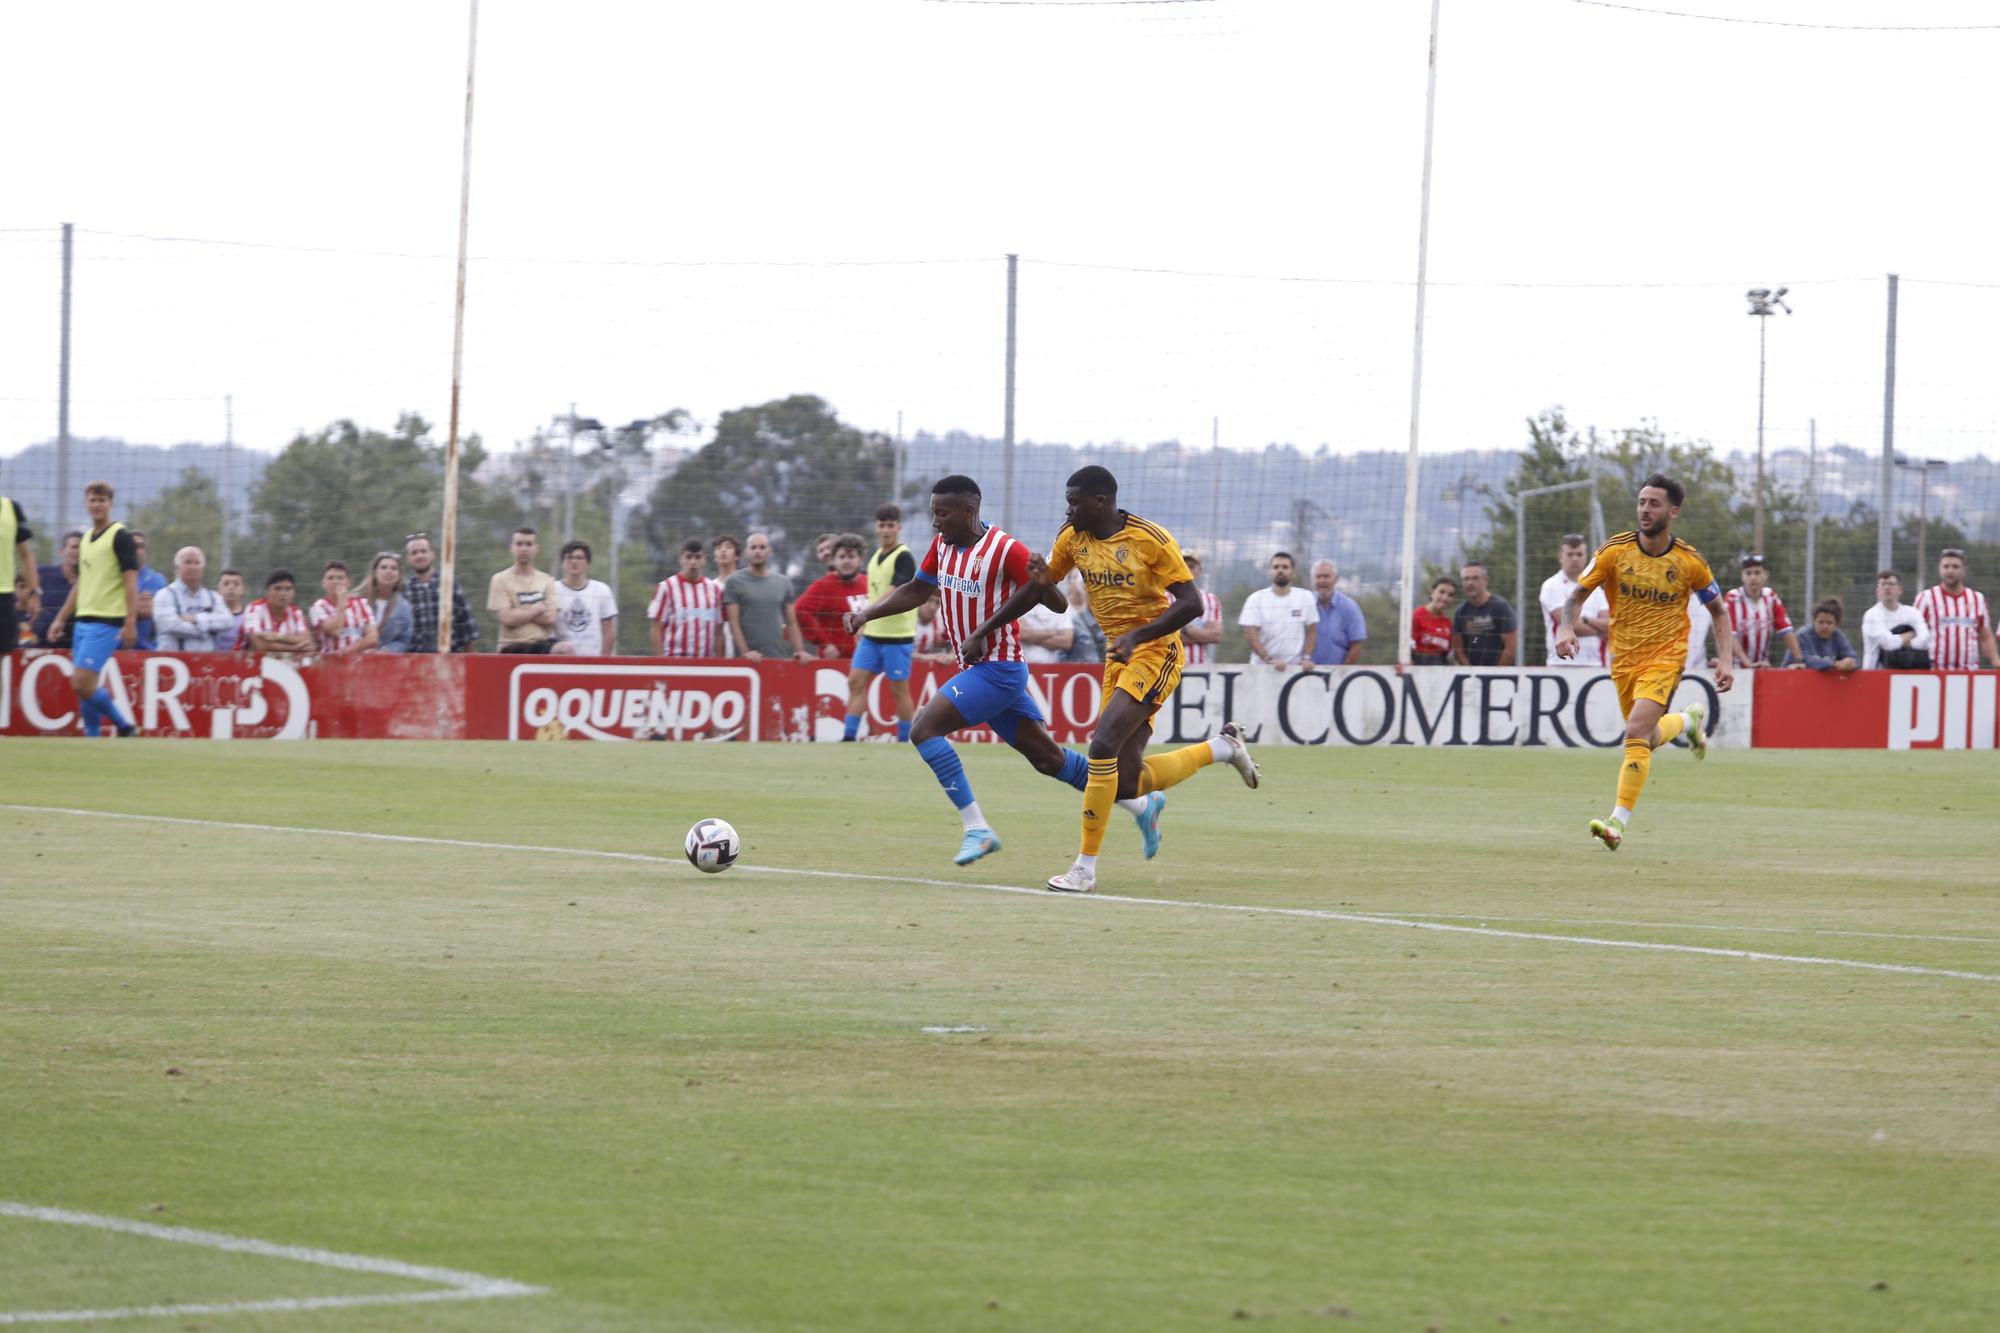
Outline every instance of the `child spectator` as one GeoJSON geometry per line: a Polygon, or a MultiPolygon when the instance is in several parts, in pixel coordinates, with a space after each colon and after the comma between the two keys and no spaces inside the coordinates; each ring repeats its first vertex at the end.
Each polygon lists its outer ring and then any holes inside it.
{"type": "Polygon", "coordinates": [[[319,649],[324,654],[342,654],[368,651],[377,645],[379,637],[373,611],[367,599],[350,595],[350,572],[343,561],[329,561],[323,573],[324,596],[313,603],[308,618],[315,632],[319,649]]]}
{"type": "Polygon", "coordinates": [[[303,610],[294,604],[296,581],[290,570],[276,569],[267,576],[264,597],[253,602],[245,613],[237,647],[262,652],[306,652],[311,650],[314,637],[303,610]]]}
{"type": "Polygon", "coordinates": [[[1460,591],[1458,583],[1449,576],[1439,576],[1431,587],[1427,603],[1412,611],[1412,665],[1450,665],[1452,660],[1452,644],[1453,622],[1449,607],[1460,591]]]}
{"type": "Polygon", "coordinates": [[[1844,675],[1857,670],[1857,661],[1850,645],[1839,628],[1843,607],[1837,598],[1828,598],[1815,604],[1812,631],[1798,636],[1802,663],[1806,668],[1844,675]]]}

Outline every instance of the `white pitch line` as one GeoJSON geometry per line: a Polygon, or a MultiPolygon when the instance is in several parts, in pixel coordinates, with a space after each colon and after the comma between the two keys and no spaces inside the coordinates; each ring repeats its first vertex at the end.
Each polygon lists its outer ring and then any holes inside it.
{"type": "Polygon", "coordinates": [[[458,1270],[299,1246],[288,1245],[175,1226],[165,1226],[117,1217],[0,1201],[0,1215],[49,1223],[78,1226],[210,1249],[305,1263],[321,1267],[429,1282],[444,1289],[418,1292],[122,1307],[103,1309],[0,1312],[0,1325],[240,1313],[262,1311],[292,1312],[360,1306],[481,1300],[541,1294],[547,1289],[458,1270]]]}
{"type": "Polygon", "coordinates": [[[1606,926],[1674,930],[1753,933],[1908,941],[2000,945],[2000,938],[1882,932],[1803,927],[1781,927],[1620,919],[1519,917],[1478,913],[1435,913],[1362,911],[1363,916],[1403,916],[1421,920],[1524,923],[1599,927],[1606,926]]]}
{"type": "MultiPolygon", "coordinates": [[[[1373,913],[1168,899],[1110,894],[1056,895],[1041,887],[824,870],[739,864],[735,869],[753,873],[909,885],[1025,895],[1048,901],[1093,902],[1331,921],[1523,941],[1722,958],[2000,983],[2000,974],[1809,955],[1797,955],[1717,947],[1512,930],[1373,913]]],[[[492,842],[298,826],[286,826],[0,802],[0,810],[153,823],[512,852],[606,859],[688,868],[682,858],[606,850],[492,842]]]]}

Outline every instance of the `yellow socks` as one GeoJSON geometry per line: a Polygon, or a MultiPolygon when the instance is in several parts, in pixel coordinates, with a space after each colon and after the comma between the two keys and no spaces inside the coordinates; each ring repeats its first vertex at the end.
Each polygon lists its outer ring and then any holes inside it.
{"type": "Polygon", "coordinates": [[[1105,835],[1109,815],[1115,806],[1118,783],[1118,759],[1113,757],[1103,759],[1089,758],[1088,773],[1083,799],[1081,855],[1094,858],[1098,853],[1105,835]]]}
{"type": "Polygon", "coordinates": [[[1664,714],[1655,728],[1659,739],[1655,744],[1661,746],[1669,744],[1686,729],[1687,720],[1684,714],[1677,712],[1664,714]]]}
{"type": "Polygon", "coordinates": [[[1141,795],[1171,787],[1192,777],[1200,768],[1215,762],[1211,746],[1204,740],[1196,744],[1145,759],[1139,791],[1141,795]]]}
{"type": "Polygon", "coordinates": [[[1624,759],[1621,767],[1617,791],[1617,808],[1629,811],[1634,808],[1650,770],[1652,747],[1646,739],[1628,740],[1624,744],[1624,759]]]}

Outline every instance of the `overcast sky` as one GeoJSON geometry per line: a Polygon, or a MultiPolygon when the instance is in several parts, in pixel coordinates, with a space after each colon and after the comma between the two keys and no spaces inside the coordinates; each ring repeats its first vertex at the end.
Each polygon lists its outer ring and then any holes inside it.
{"type": "MultiPolygon", "coordinates": [[[[1199,0],[1137,4],[780,0],[656,4],[488,0],[481,6],[464,404],[466,427],[504,446],[569,406],[613,422],[685,405],[700,417],[791,392],[817,392],[862,426],[1001,432],[1005,253],[1021,254],[1019,435],[1036,440],[1207,441],[1218,416],[1224,444],[1402,448],[1406,441],[1428,8],[1424,0],[1199,0]]],[[[1744,314],[1745,286],[1790,284],[1795,315],[1770,321],[1768,406],[1772,447],[1839,440],[1880,447],[1886,272],[1903,274],[1898,442],[1938,457],[1996,450],[2000,293],[1992,140],[2000,115],[2000,31],[1840,31],[1663,16],[1565,0],[1444,0],[1440,56],[1423,440],[1430,449],[1514,445],[1522,417],[1552,403],[1607,429],[1645,419],[1735,449],[1755,438],[1758,322],[1744,314]]],[[[339,416],[385,425],[406,408],[445,419],[466,35],[463,2],[11,5],[0,11],[0,229],[0,279],[0,455],[55,434],[58,224],[77,224],[73,431],[159,442],[220,437],[223,394],[235,394],[237,439],[265,449],[339,416]],[[183,236],[279,248],[140,239],[183,236]]],[[[1977,0],[1662,0],[1654,7],[1818,24],[2000,24],[1977,0]]]]}

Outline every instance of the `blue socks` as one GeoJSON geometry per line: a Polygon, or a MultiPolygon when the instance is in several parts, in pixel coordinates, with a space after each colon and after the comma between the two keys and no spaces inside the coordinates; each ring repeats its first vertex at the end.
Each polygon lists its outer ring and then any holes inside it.
{"type": "Polygon", "coordinates": [[[861,718],[857,715],[849,714],[844,717],[843,730],[843,741],[856,741],[861,718]]]}
{"type": "Polygon", "coordinates": [[[79,699],[79,710],[81,715],[84,735],[94,737],[100,736],[103,721],[109,720],[119,732],[128,731],[132,725],[118,709],[108,688],[101,685],[91,696],[79,699]]]}
{"type": "Polygon", "coordinates": [[[899,742],[908,742],[910,738],[911,722],[907,720],[899,720],[897,724],[897,738],[899,742]]]}
{"type": "Polygon", "coordinates": [[[961,810],[973,804],[974,798],[955,749],[948,740],[942,737],[934,737],[917,746],[917,752],[932,769],[945,793],[955,806],[961,810]]]}
{"type": "Polygon", "coordinates": [[[1071,749],[1065,748],[1063,766],[1060,772],[1056,775],[1057,779],[1081,791],[1086,787],[1088,775],[1088,760],[1084,753],[1071,749]]]}
{"type": "Polygon", "coordinates": [[[83,735],[88,738],[96,738],[101,734],[102,716],[95,701],[97,696],[79,697],[79,710],[81,714],[83,735]]]}

